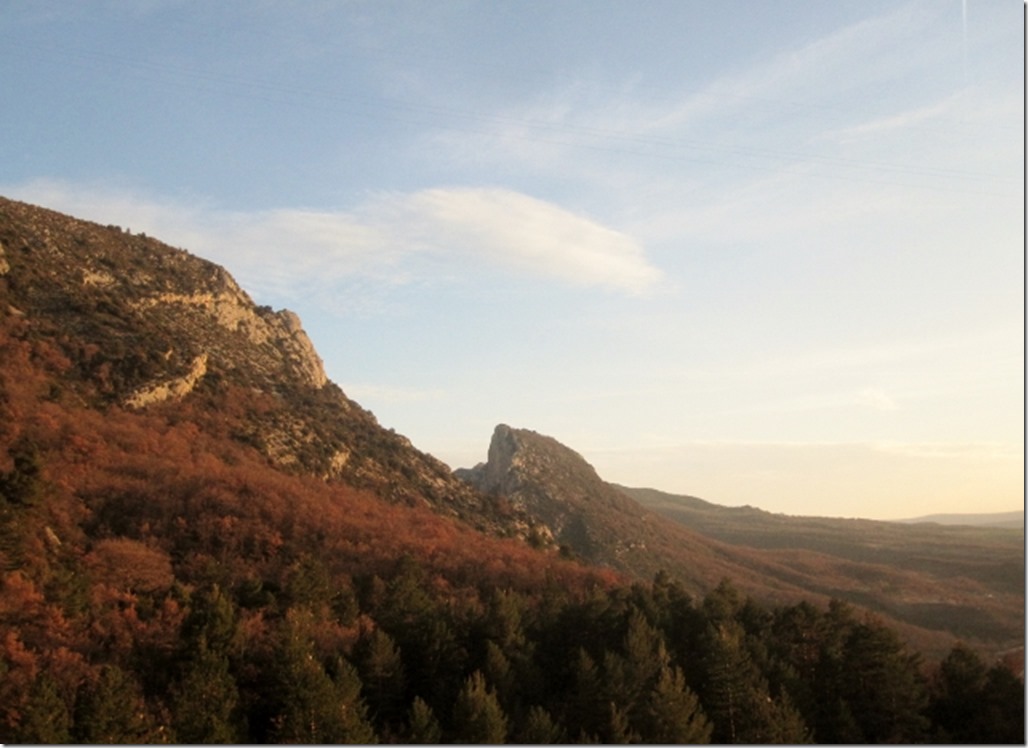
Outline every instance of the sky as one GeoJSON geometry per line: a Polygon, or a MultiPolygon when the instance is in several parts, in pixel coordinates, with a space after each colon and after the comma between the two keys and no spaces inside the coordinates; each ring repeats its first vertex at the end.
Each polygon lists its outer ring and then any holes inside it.
{"type": "Polygon", "coordinates": [[[582,454],[605,480],[789,514],[896,519],[943,512],[986,512],[1024,509],[1024,6],[1010,0],[654,0],[285,2],[170,0],[4,0],[0,25],[0,194],[146,234],[225,266],[257,303],[297,311],[334,381],[380,421],[455,468],[483,461],[496,423],[549,434],[582,454]]]}

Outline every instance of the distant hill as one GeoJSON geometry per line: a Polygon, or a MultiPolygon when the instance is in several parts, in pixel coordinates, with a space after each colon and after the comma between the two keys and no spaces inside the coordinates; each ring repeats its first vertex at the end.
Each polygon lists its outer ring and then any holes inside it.
{"type": "Polygon", "coordinates": [[[833,594],[868,606],[919,626],[950,631],[968,639],[983,635],[996,641],[1004,637],[1023,639],[1025,574],[1023,526],[1000,527],[897,523],[871,520],[793,516],[772,513],[752,507],[725,507],[690,496],[681,496],[646,488],[618,488],[650,509],[701,534],[738,547],[778,551],[794,559],[804,550],[822,556],[824,574],[814,588],[838,587],[833,594]],[[850,588],[844,580],[847,575],[860,582],[850,588]],[[836,578],[832,570],[841,570],[845,576],[836,578]]]}
{"type": "Polygon", "coordinates": [[[1015,529],[1019,528],[1024,529],[1024,510],[1020,511],[977,514],[972,513],[940,514],[935,514],[897,521],[910,524],[921,523],[928,523],[944,525],[958,525],[1005,528],[1015,529]]]}

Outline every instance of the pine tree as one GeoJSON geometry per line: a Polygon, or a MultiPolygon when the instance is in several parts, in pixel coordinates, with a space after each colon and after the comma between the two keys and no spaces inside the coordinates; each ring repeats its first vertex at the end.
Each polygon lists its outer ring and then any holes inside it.
{"type": "Polygon", "coordinates": [[[397,726],[402,717],[406,678],[400,651],[391,637],[380,628],[365,631],[358,641],[353,654],[364,687],[363,694],[375,724],[381,729],[388,726],[397,726]]]}
{"type": "Polygon", "coordinates": [[[337,708],[340,714],[340,732],[333,742],[367,744],[376,742],[376,734],[368,718],[366,706],[361,696],[362,684],[356,668],[346,660],[340,657],[333,662],[332,679],[337,702],[337,708]]]}
{"type": "Polygon", "coordinates": [[[408,726],[406,736],[407,741],[411,744],[438,744],[442,736],[442,730],[430,706],[419,696],[414,699],[408,714],[408,726]]]}
{"type": "Polygon", "coordinates": [[[853,715],[857,716],[862,734],[862,742],[920,742],[927,738],[928,722],[924,715],[928,700],[926,684],[920,672],[919,656],[908,653],[897,635],[874,620],[869,620],[853,627],[844,649],[841,676],[842,693],[853,715]]]}
{"type": "Polygon", "coordinates": [[[713,741],[720,743],[749,742],[752,696],[750,691],[753,674],[750,659],[741,642],[741,632],[736,625],[724,624],[716,628],[710,626],[706,638],[706,650],[703,660],[704,680],[702,693],[705,711],[713,722],[713,741]]]}
{"type": "Polygon", "coordinates": [[[185,743],[238,743],[242,737],[238,712],[239,704],[239,691],[230,670],[228,659],[225,655],[209,650],[202,635],[196,649],[184,667],[182,674],[171,688],[173,725],[177,739],[185,743]]]}
{"type": "Polygon", "coordinates": [[[643,738],[647,743],[668,744],[689,744],[710,742],[712,726],[707,719],[697,697],[686,684],[681,670],[676,667],[663,667],[647,702],[644,724],[643,738]]]}
{"type": "Polygon", "coordinates": [[[57,684],[47,673],[41,673],[36,678],[29,693],[28,701],[23,708],[20,722],[14,731],[12,740],[19,743],[40,744],[66,744],[72,742],[70,729],[72,721],[68,707],[58,691],[57,684]]]}
{"type": "Polygon", "coordinates": [[[704,710],[713,724],[712,740],[719,743],[766,743],[781,740],[785,742],[806,742],[811,737],[801,716],[784,697],[777,699],[773,698],[767,683],[753,662],[746,645],[745,634],[739,624],[729,621],[715,627],[710,627],[705,638],[706,652],[703,661],[704,679],[701,693],[704,710]]]}
{"type": "Polygon", "coordinates": [[[584,648],[580,648],[573,670],[571,686],[565,696],[564,721],[572,735],[579,736],[579,742],[588,741],[590,735],[595,737],[597,726],[607,718],[605,698],[600,672],[595,662],[584,648]]]}
{"type": "Polygon", "coordinates": [[[500,744],[505,741],[507,734],[507,719],[494,692],[487,685],[484,677],[480,671],[476,671],[467,678],[457,698],[453,711],[454,742],[463,743],[492,744],[500,744]]]}
{"type": "Polygon", "coordinates": [[[104,665],[95,684],[84,684],[80,687],[74,714],[74,726],[72,732],[74,742],[111,744],[149,742],[154,732],[146,707],[138,686],[132,677],[116,666],[104,665]]]}
{"type": "Polygon", "coordinates": [[[530,708],[517,737],[519,743],[537,745],[562,743],[566,741],[566,733],[553,719],[547,710],[537,705],[530,708]]]}
{"type": "Polygon", "coordinates": [[[194,594],[191,602],[190,611],[183,624],[182,633],[183,642],[187,650],[196,648],[201,638],[209,651],[227,654],[234,647],[238,631],[238,626],[235,606],[229,596],[223,592],[218,584],[214,584],[209,587],[194,594]]]}
{"type": "Polygon", "coordinates": [[[1022,742],[1024,738],[1024,684],[1007,670],[999,666],[988,669],[977,653],[963,645],[956,645],[940,665],[939,671],[932,684],[932,700],[930,709],[935,729],[934,738],[940,742],[1001,744],[1022,742]]]}
{"type": "Polygon", "coordinates": [[[312,643],[300,630],[300,625],[288,618],[274,682],[275,715],[272,720],[272,738],[277,742],[302,743],[373,743],[376,736],[366,717],[366,709],[360,697],[361,684],[355,669],[342,659],[335,662],[335,678],[331,678],[314,654],[312,643]]]}

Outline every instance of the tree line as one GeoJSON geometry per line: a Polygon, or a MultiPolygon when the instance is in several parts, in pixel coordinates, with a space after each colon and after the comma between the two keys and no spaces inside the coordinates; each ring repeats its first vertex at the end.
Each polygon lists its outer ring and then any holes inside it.
{"type": "MultiPolygon", "coordinates": [[[[0,736],[4,742],[76,743],[297,743],[814,743],[1016,743],[1024,740],[1023,683],[1002,666],[989,667],[974,651],[958,644],[939,665],[928,669],[892,630],[836,601],[823,611],[807,603],[771,609],[741,596],[727,580],[698,601],[663,573],[654,582],[572,595],[555,585],[533,594],[501,589],[442,591],[412,557],[402,558],[389,578],[373,575],[336,587],[313,556],[299,562],[291,590],[173,588],[180,615],[163,617],[175,630],[100,647],[76,679],[68,680],[70,658],[39,656],[30,677],[4,681],[5,720],[0,736]]],[[[31,655],[7,630],[0,675],[31,655]]]]}

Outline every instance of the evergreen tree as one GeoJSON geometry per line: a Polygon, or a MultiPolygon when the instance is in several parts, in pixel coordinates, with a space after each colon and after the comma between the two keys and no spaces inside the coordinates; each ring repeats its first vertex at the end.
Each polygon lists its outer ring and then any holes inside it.
{"type": "Polygon", "coordinates": [[[238,632],[238,626],[235,604],[217,583],[195,593],[190,601],[190,611],[183,623],[182,636],[185,647],[190,651],[195,651],[202,638],[204,648],[210,651],[227,654],[235,645],[238,632]]]}
{"type": "Polygon", "coordinates": [[[329,603],[332,597],[332,585],[328,571],[324,563],[318,556],[308,553],[303,553],[290,569],[290,573],[286,585],[286,594],[291,605],[308,607],[313,609],[329,603]]]}
{"type": "Polygon", "coordinates": [[[975,742],[974,736],[978,729],[977,717],[981,710],[981,696],[985,686],[987,669],[978,655],[965,645],[957,644],[942,663],[932,685],[933,696],[931,710],[936,731],[935,737],[942,742],[955,742],[962,743],[975,742]]]}
{"type": "Polygon", "coordinates": [[[285,634],[278,658],[279,662],[274,679],[275,714],[272,720],[271,738],[276,742],[299,743],[373,743],[376,735],[366,718],[365,707],[360,698],[360,681],[355,669],[343,660],[335,662],[336,676],[334,681],[314,655],[312,643],[300,630],[300,626],[288,618],[285,634]]]}
{"type": "Polygon", "coordinates": [[[742,634],[738,627],[724,624],[718,627],[710,626],[706,638],[706,651],[702,661],[704,673],[703,690],[702,689],[704,709],[714,723],[713,736],[714,742],[723,743],[750,742],[750,720],[754,716],[750,710],[753,698],[749,690],[753,674],[748,654],[741,644],[742,634]]]}
{"type": "Polygon", "coordinates": [[[363,632],[354,649],[353,657],[357,665],[363,687],[363,694],[374,722],[380,729],[397,726],[402,718],[406,683],[405,673],[400,651],[391,637],[380,628],[363,632]]]}
{"type": "Polygon", "coordinates": [[[982,695],[983,726],[975,740],[982,742],[991,742],[1007,744],[1025,743],[1025,683],[1004,667],[997,665],[989,669],[982,695]]]}
{"type": "Polygon", "coordinates": [[[492,744],[500,744],[505,741],[507,734],[507,719],[494,691],[487,686],[485,679],[480,671],[476,671],[468,677],[455,702],[453,716],[454,742],[463,743],[492,744]]]}
{"type": "Polygon", "coordinates": [[[716,588],[707,594],[703,601],[702,608],[710,624],[717,626],[730,621],[734,621],[744,605],[744,599],[729,579],[723,579],[716,588]]]}
{"type": "Polygon", "coordinates": [[[999,666],[988,669],[977,653],[964,645],[958,643],[941,664],[931,687],[932,696],[930,710],[935,730],[934,737],[938,742],[1002,744],[1024,742],[1024,684],[1007,670],[999,666]]]}
{"type": "Polygon", "coordinates": [[[332,670],[332,679],[337,702],[337,708],[340,713],[340,735],[332,742],[369,744],[377,742],[375,732],[367,714],[367,709],[362,697],[362,685],[357,669],[342,657],[335,659],[332,670]]]}
{"type": "Polygon", "coordinates": [[[529,709],[523,724],[518,732],[517,737],[519,743],[537,745],[562,743],[566,741],[566,733],[553,719],[547,710],[537,705],[529,709]]]}
{"type": "Polygon", "coordinates": [[[43,492],[42,463],[39,448],[30,440],[22,436],[8,451],[13,463],[13,469],[8,472],[0,473],[0,506],[6,503],[24,507],[36,504],[43,492]]]}
{"type": "Polygon", "coordinates": [[[177,739],[185,743],[241,743],[241,728],[239,716],[239,693],[235,680],[231,674],[228,659],[225,655],[210,651],[202,634],[196,650],[187,662],[180,677],[173,685],[171,691],[173,724],[177,739]]]}
{"type": "Polygon", "coordinates": [[[608,701],[606,705],[607,717],[606,724],[602,723],[598,726],[602,742],[608,744],[628,744],[641,742],[641,738],[632,725],[627,711],[616,703],[608,701]]]}
{"type": "Polygon", "coordinates": [[[712,727],[702,710],[697,697],[687,686],[681,670],[676,667],[663,667],[647,702],[644,720],[643,738],[647,743],[668,744],[689,744],[710,742],[712,727]]]}
{"type": "Polygon", "coordinates": [[[584,649],[580,647],[573,671],[571,685],[565,696],[564,721],[572,735],[579,736],[579,742],[589,742],[586,736],[594,736],[598,725],[607,718],[604,690],[599,670],[595,662],[584,649]]]}
{"type": "Polygon", "coordinates": [[[149,718],[146,706],[137,684],[132,677],[113,664],[101,667],[96,684],[86,683],[80,687],[75,709],[72,735],[74,742],[111,744],[152,742],[155,732],[149,718]]]}
{"type": "Polygon", "coordinates": [[[410,744],[438,744],[442,736],[442,730],[430,706],[418,696],[414,700],[409,711],[406,738],[410,744]]]}
{"type": "Polygon", "coordinates": [[[52,677],[45,673],[40,673],[35,680],[29,693],[28,701],[23,708],[20,722],[13,733],[13,742],[36,744],[66,744],[72,742],[71,729],[72,720],[71,714],[52,677]]]}
{"type": "Polygon", "coordinates": [[[928,700],[926,684],[921,674],[919,656],[905,652],[905,647],[896,634],[875,621],[869,620],[854,627],[845,647],[842,674],[843,692],[853,714],[858,718],[864,741],[873,743],[896,742],[920,742],[926,739],[928,724],[924,715],[928,700]]]}
{"type": "Polygon", "coordinates": [[[518,685],[512,669],[511,664],[499,646],[490,640],[486,644],[486,653],[483,673],[487,682],[491,684],[496,691],[505,709],[512,709],[518,702],[517,695],[518,685]]]}
{"type": "Polygon", "coordinates": [[[712,738],[714,742],[728,743],[805,742],[811,738],[799,713],[786,701],[773,698],[767,683],[753,662],[745,643],[745,635],[740,624],[729,621],[717,627],[709,627],[706,638],[706,652],[702,661],[704,677],[701,693],[704,710],[713,724],[712,738]]]}

